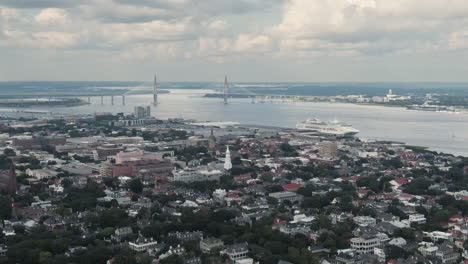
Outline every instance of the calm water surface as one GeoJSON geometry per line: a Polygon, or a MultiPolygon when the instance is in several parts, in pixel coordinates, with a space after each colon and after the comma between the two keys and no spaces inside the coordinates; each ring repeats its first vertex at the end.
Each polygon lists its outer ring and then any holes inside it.
{"type": "MultiPolygon", "coordinates": [[[[169,94],[161,94],[159,98],[160,104],[152,109],[152,115],[161,118],[171,118],[178,117],[194,119],[202,121],[234,121],[244,124],[253,124],[284,127],[295,127],[296,123],[314,116],[326,120],[336,119],[351,124],[356,128],[360,130],[359,137],[366,139],[391,140],[405,142],[412,145],[427,146],[432,150],[468,156],[468,113],[458,113],[460,114],[414,111],[399,108],[331,103],[304,103],[282,102],[269,102],[252,104],[250,99],[230,99],[229,104],[224,106],[222,99],[202,98],[203,90],[198,90],[198,94],[193,94],[194,90],[174,90],[169,94]]],[[[110,105],[110,97],[106,97],[102,106],[99,97],[91,98],[91,105],[69,108],[58,108],[44,109],[54,112],[70,113],[121,112],[129,113],[133,112],[134,106],[151,104],[152,95],[131,95],[126,97],[126,106],[122,105],[121,96],[114,97],[114,106],[110,105]]]]}

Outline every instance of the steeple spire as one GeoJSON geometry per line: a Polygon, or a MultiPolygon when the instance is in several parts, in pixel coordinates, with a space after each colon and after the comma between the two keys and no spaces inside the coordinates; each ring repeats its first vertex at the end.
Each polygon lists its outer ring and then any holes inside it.
{"type": "Polygon", "coordinates": [[[227,146],[225,160],[224,164],[224,168],[225,170],[229,170],[232,169],[231,157],[230,153],[229,146],[227,146]]]}

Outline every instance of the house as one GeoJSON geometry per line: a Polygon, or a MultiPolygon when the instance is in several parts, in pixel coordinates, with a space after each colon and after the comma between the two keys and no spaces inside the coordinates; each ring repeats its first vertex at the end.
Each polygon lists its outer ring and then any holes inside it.
{"type": "Polygon", "coordinates": [[[239,184],[240,183],[246,183],[250,180],[252,180],[252,173],[244,173],[246,174],[242,174],[235,176],[234,177],[234,181],[239,184]]]}
{"type": "Polygon", "coordinates": [[[188,258],[183,260],[183,264],[202,264],[202,261],[200,257],[191,257],[193,258],[188,258]]]}
{"type": "Polygon", "coordinates": [[[353,238],[352,238],[350,242],[351,248],[355,250],[357,254],[371,254],[374,252],[374,248],[379,247],[380,247],[381,243],[381,240],[376,236],[372,234],[364,234],[359,237],[353,238]]]}
{"type": "Polygon", "coordinates": [[[181,241],[199,240],[203,238],[203,232],[199,231],[194,231],[192,232],[173,232],[168,234],[169,237],[172,237],[177,239],[181,241]]]}
{"type": "Polygon", "coordinates": [[[357,225],[362,226],[374,226],[376,223],[376,219],[372,217],[368,216],[357,216],[353,218],[353,220],[357,225]]]}
{"type": "Polygon", "coordinates": [[[282,192],[277,192],[271,193],[270,192],[269,197],[272,197],[278,200],[278,202],[282,203],[282,202],[287,200],[291,202],[293,202],[297,201],[301,199],[301,195],[297,194],[293,192],[284,191],[282,192]]]}
{"type": "Polygon", "coordinates": [[[134,233],[131,227],[123,227],[121,228],[117,228],[111,238],[115,240],[120,241],[126,237],[134,233]]]}
{"type": "Polygon", "coordinates": [[[209,253],[210,252],[214,249],[218,248],[222,248],[224,246],[224,242],[220,239],[211,237],[210,238],[202,239],[199,243],[200,250],[205,253],[209,253]]]}
{"type": "Polygon", "coordinates": [[[361,199],[367,196],[370,191],[371,190],[367,190],[361,189],[362,190],[358,190],[356,191],[359,198],[361,198],[361,199]]]}
{"type": "Polygon", "coordinates": [[[408,219],[410,223],[423,224],[427,223],[426,222],[426,219],[424,215],[422,214],[410,214],[408,219]]]}
{"type": "Polygon", "coordinates": [[[405,239],[401,237],[396,237],[398,238],[395,238],[389,241],[388,244],[391,245],[395,246],[402,247],[406,246],[407,243],[405,239]]]}
{"type": "Polygon", "coordinates": [[[283,185],[283,189],[286,191],[295,192],[300,188],[302,187],[302,185],[295,183],[291,183],[283,185]]]}
{"type": "Polygon", "coordinates": [[[423,231],[424,235],[428,236],[431,240],[435,242],[439,240],[444,240],[453,241],[453,237],[452,234],[439,231],[434,231],[432,232],[424,232],[423,231]]]}
{"type": "Polygon", "coordinates": [[[173,255],[181,255],[185,253],[186,252],[185,248],[184,248],[179,245],[176,246],[178,247],[174,247],[170,246],[168,251],[160,255],[159,258],[161,260],[173,255]]]}
{"type": "Polygon", "coordinates": [[[440,245],[442,246],[439,246],[435,253],[436,257],[441,260],[441,263],[446,264],[455,263],[459,263],[458,261],[460,257],[460,254],[456,252],[451,248],[448,247],[444,245],[440,245]]]}
{"type": "Polygon", "coordinates": [[[158,243],[157,241],[153,241],[153,238],[149,239],[141,237],[140,237],[134,242],[129,242],[129,248],[133,250],[139,252],[150,251],[158,251],[162,250],[165,246],[165,244],[163,243],[158,243]]]}
{"type": "Polygon", "coordinates": [[[228,246],[222,253],[228,255],[229,259],[233,261],[235,261],[248,258],[247,254],[248,254],[249,251],[247,242],[242,242],[244,243],[239,243],[228,246]]]}

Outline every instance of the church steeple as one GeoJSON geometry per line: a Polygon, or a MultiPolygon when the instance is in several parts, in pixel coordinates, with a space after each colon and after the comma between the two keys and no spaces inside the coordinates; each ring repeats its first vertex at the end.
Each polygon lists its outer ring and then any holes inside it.
{"type": "Polygon", "coordinates": [[[232,169],[231,157],[230,153],[229,146],[227,146],[225,160],[224,164],[224,168],[225,170],[229,170],[232,169]]]}
{"type": "Polygon", "coordinates": [[[209,151],[214,152],[215,152],[216,148],[216,137],[214,135],[213,128],[211,128],[211,132],[209,137],[208,140],[208,147],[209,151]]]}

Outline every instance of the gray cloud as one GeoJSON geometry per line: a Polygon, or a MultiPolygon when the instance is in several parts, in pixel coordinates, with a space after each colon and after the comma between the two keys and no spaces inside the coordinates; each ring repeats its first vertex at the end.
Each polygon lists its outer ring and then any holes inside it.
{"type": "Polygon", "coordinates": [[[60,8],[73,7],[83,3],[89,2],[89,0],[0,0],[0,5],[1,5],[13,8],[49,8],[53,7],[60,8]]]}
{"type": "MultiPolygon", "coordinates": [[[[353,60],[369,63],[366,67],[373,70],[372,63],[398,56],[405,58],[416,57],[429,58],[436,54],[456,54],[468,57],[468,20],[460,14],[468,12],[468,2],[464,0],[453,0],[447,7],[439,0],[335,0],[331,1],[317,0],[0,0],[0,55],[15,51],[18,55],[27,54],[32,67],[43,69],[43,64],[52,69],[57,68],[47,57],[77,62],[87,53],[91,62],[95,58],[103,65],[114,63],[123,69],[138,69],[141,65],[152,69],[156,66],[166,69],[191,66],[195,69],[206,68],[206,72],[223,71],[230,66],[247,75],[249,68],[254,73],[265,76],[272,75],[260,69],[252,69],[249,61],[264,61],[265,65],[273,65],[298,70],[298,76],[307,76],[306,67],[298,67],[301,61],[328,58],[346,67],[353,60]]],[[[15,56],[5,56],[0,62],[0,70],[16,62],[15,56]]],[[[58,76],[66,70],[57,69],[58,76]]]]}
{"type": "MultiPolygon", "coordinates": [[[[265,11],[271,7],[280,5],[287,0],[222,0],[178,0],[174,1],[152,0],[142,0],[138,1],[130,0],[113,0],[114,3],[125,5],[129,8],[134,8],[138,7],[164,10],[165,15],[160,18],[171,19],[190,16],[191,17],[207,17],[227,15],[233,14],[237,15],[241,15],[254,12],[265,11]]],[[[101,17],[105,20],[110,21],[118,21],[122,19],[128,22],[140,22],[149,21],[159,16],[153,16],[137,15],[132,18],[120,18],[115,16],[101,17]]]]}

